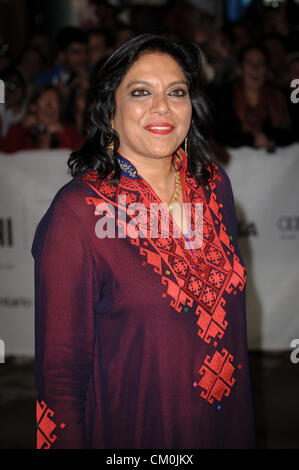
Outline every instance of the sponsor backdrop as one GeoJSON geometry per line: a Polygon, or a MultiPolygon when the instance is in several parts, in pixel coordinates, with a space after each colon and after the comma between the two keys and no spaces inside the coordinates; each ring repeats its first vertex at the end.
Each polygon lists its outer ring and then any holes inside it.
{"type": "MultiPolygon", "coordinates": [[[[234,196],[239,228],[239,246],[248,271],[247,300],[248,345],[250,349],[273,350],[289,350],[292,339],[299,338],[298,296],[299,288],[299,196],[298,186],[299,166],[299,145],[294,145],[271,154],[247,148],[230,150],[231,162],[225,168],[231,180],[234,196]]],[[[1,173],[0,178],[0,340],[4,341],[6,354],[34,355],[34,266],[31,251],[32,242],[37,224],[49,206],[57,190],[70,180],[66,164],[69,150],[25,152],[10,155],[0,154],[1,173]]]]}

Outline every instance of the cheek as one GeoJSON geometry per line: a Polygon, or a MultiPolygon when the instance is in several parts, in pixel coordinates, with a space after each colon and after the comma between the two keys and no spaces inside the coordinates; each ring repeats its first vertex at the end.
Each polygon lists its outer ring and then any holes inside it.
{"type": "Polygon", "coordinates": [[[115,116],[114,120],[115,130],[124,130],[129,133],[133,132],[133,128],[142,126],[142,120],[145,112],[144,105],[140,103],[133,102],[129,100],[126,100],[116,106],[118,110],[115,116]]]}
{"type": "Polygon", "coordinates": [[[180,108],[177,112],[181,128],[184,132],[189,129],[191,121],[192,113],[192,109],[191,102],[189,105],[185,105],[180,108]]]}

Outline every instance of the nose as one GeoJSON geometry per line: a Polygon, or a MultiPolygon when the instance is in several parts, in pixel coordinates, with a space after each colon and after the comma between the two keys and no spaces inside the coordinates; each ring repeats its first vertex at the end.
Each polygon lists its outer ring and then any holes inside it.
{"type": "Polygon", "coordinates": [[[153,97],[152,107],[151,111],[154,113],[164,114],[170,112],[170,110],[167,95],[166,97],[164,93],[159,93],[153,97]]]}

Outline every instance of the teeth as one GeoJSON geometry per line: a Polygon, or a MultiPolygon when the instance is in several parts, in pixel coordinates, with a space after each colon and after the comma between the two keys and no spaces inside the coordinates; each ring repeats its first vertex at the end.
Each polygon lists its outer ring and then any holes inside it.
{"type": "Polygon", "coordinates": [[[148,127],[148,129],[161,130],[168,130],[172,128],[170,127],[165,127],[155,126],[151,126],[153,127],[148,127]]]}

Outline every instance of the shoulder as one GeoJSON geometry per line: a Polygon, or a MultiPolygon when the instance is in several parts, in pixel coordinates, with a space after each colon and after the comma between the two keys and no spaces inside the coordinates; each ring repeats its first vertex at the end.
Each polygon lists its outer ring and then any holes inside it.
{"type": "Polygon", "coordinates": [[[96,171],[90,170],[84,170],[59,189],[55,195],[48,210],[56,212],[58,207],[68,209],[68,212],[72,212],[75,218],[84,226],[90,219],[94,217],[94,210],[98,203],[108,199],[114,200],[117,192],[117,187],[110,183],[102,180],[98,175],[96,171]]]}
{"type": "Polygon", "coordinates": [[[222,166],[218,163],[212,162],[213,174],[210,184],[212,185],[213,189],[231,190],[231,182],[229,177],[227,173],[222,166]]]}
{"type": "Polygon", "coordinates": [[[81,210],[80,209],[83,204],[84,206],[85,198],[89,196],[88,187],[82,180],[82,177],[87,173],[86,170],[81,173],[73,178],[59,189],[54,196],[50,205],[49,210],[57,205],[62,205],[67,207],[76,214],[80,215],[81,210]]]}
{"type": "Polygon", "coordinates": [[[85,232],[84,227],[88,226],[88,206],[86,200],[88,197],[88,188],[80,181],[80,177],[83,173],[73,178],[59,189],[54,196],[48,208],[39,221],[37,225],[32,246],[32,254],[37,253],[38,247],[42,245],[47,233],[57,233],[63,243],[64,237],[70,233],[77,234],[85,232]]]}

